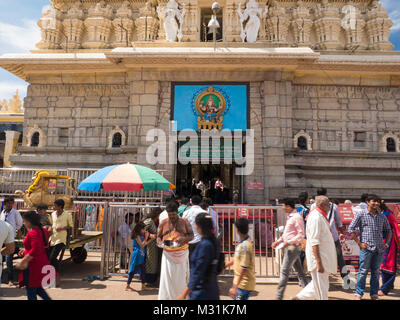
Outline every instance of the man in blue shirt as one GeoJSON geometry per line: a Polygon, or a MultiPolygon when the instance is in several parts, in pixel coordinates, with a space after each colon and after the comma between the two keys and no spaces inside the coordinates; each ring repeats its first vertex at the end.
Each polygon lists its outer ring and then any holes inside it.
{"type": "Polygon", "coordinates": [[[378,196],[374,195],[368,195],[367,201],[368,209],[356,212],[355,216],[350,225],[348,231],[360,248],[360,257],[355,300],[361,300],[362,297],[365,290],[366,279],[369,271],[371,268],[370,291],[370,296],[372,300],[378,300],[379,280],[379,269],[383,259],[384,253],[387,248],[392,235],[391,228],[386,216],[379,211],[380,205],[380,200],[378,196]],[[386,231],[386,242],[384,244],[382,234],[386,231]],[[355,233],[357,229],[360,231],[360,240],[355,233]]]}
{"type": "MultiPolygon", "coordinates": [[[[23,226],[22,218],[21,214],[17,210],[13,208],[15,202],[13,197],[6,197],[4,201],[4,208],[0,215],[0,220],[4,221],[8,223],[12,226],[14,233],[14,239],[16,236],[16,232],[23,226]]],[[[14,275],[13,256],[14,252],[6,255],[6,262],[7,268],[8,282],[9,286],[14,286],[14,275]]]]}

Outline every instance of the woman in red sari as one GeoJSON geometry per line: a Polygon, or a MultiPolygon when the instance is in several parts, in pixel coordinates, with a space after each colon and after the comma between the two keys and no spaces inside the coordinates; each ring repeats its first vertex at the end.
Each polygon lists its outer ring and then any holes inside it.
{"type": "MultiPolygon", "coordinates": [[[[380,267],[382,279],[382,285],[378,293],[379,296],[387,295],[394,287],[394,283],[396,275],[397,267],[397,256],[399,248],[400,233],[400,229],[394,215],[382,201],[380,206],[382,212],[387,218],[391,227],[392,231],[392,238],[389,243],[389,247],[386,249],[382,263],[381,267],[380,267]]],[[[383,238],[387,237],[383,234],[383,238]]]]}
{"type": "Polygon", "coordinates": [[[29,231],[23,242],[24,248],[19,252],[19,256],[23,257],[17,267],[22,271],[19,279],[20,287],[25,286],[28,300],[37,300],[38,295],[44,300],[51,300],[43,287],[43,278],[48,275],[49,270],[51,267],[46,252],[46,248],[48,244],[49,235],[47,230],[41,226],[40,219],[40,215],[33,211],[23,214],[23,223],[29,231]]]}

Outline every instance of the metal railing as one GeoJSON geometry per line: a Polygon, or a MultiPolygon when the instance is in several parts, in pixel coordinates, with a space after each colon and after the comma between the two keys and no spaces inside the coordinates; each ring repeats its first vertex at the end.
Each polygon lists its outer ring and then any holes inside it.
{"type": "Polygon", "coordinates": [[[154,208],[159,206],[153,205],[138,205],[123,203],[107,203],[104,211],[102,255],[100,276],[103,278],[112,275],[127,275],[129,268],[131,255],[131,251],[133,247],[133,241],[131,238],[131,228],[126,222],[129,216],[129,213],[132,213],[134,222],[142,221],[150,212],[154,208]]]}
{"type": "MultiPolygon", "coordinates": [[[[234,225],[237,219],[242,217],[248,219],[249,223],[249,236],[253,243],[253,248],[255,255],[255,271],[256,277],[278,277],[280,268],[280,260],[276,258],[275,251],[271,247],[276,237],[276,228],[280,226],[279,222],[284,219],[278,219],[278,216],[281,215],[282,208],[277,206],[254,206],[239,205],[235,206],[214,206],[209,208],[209,211],[215,210],[218,216],[219,228],[219,235],[222,250],[225,254],[226,260],[229,261],[232,259],[235,252],[235,247],[238,243],[239,239],[236,233],[234,225]]],[[[227,269],[221,276],[233,275],[233,270],[227,269]]]]}
{"type": "MultiPolygon", "coordinates": [[[[275,258],[275,251],[270,247],[275,238],[275,229],[277,225],[277,213],[282,207],[264,206],[215,206],[208,209],[215,210],[218,216],[218,220],[219,238],[221,242],[221,247],[225,255],[227,261],[232,260],[238,238],[234,234],[234,223],[240,217],[246,217],[250,223],[250,228],[249,235],[253,241],[255,256],[255,267],[256,277],[279,277],[280,261],[275,258]]],[[[153,205],[136,205],[124,203],[106,203],[104,210],[102,251],[101,268],[100,276],[105,277],[115,275],[127,275],[130,262],[130,256],[133,244],[130,235],[131,229],[126,225],[125,220],[128,213],[133,213],[135,218],[136,222],[143,220],[152,209],[159,206],[153,205]]],[[[228,269],[223,272],[222,276],[233,276],[232,269],[228,269]]]]}
{"type": "MultiPolygon", "coordinates": [[[[58,175],[64,175],[69,176],[75,180],[75,187],[79,186],[82,181],[99,169],[89,168],[48,169],[28,168],[0,168],[0,196],[13,195],[16,190],[26,191],[33,182],[32,178],[36,171],[40,170],[53,172],[56,171],[58,175]]],[[[77,190],[78,192],[77,200],[84,200],[88,201],[103,200],[113,201],[118,200],[128,202],[161,203],[164,197],[170,194],[170,192],[158,191],[144,191],[142,190],[138,192],[116,192],[100,190],[99,192],[77,190]]],[[[74,197],[76,195],[66,188],[66,181],[61,179],[57,181],[57,194],[67,194],[74,197]]],[[[166,170],[156,170],[159,174],[163,175],[166,170]]]]}

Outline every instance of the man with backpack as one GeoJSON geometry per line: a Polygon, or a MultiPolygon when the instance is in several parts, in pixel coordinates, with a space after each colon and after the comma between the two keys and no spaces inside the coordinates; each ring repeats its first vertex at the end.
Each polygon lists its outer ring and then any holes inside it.
{"type": "MultiPolygon", "coordinates": [[[[335,245],[336,249],[337,257],[338,264],[341,276],[343,279],[347,274],[347,269],[346,264],[343,257],[342,249],[340,241],[338,231],[343,234],[344,228],[341,219],[339,210],[337,205],[331,202],[330,203],[330,209],[328,213],[328,218],[331,228],[331,230],[335,245]]],[[[317,196],[327,196],[327,188],[317,188],[317,196]]],[[[315,208],[315,204],[311,205],[311,210],[315,208]]]]}

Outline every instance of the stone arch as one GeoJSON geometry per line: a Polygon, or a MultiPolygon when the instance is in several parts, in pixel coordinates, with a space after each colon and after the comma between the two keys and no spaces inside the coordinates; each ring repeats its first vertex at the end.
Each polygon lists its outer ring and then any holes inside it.
{"type": "Polygon", "coordinates": [[[293,147],[300,150],[299,139],[305,139],[306,142],[305,147],[306,148],[301,148],[303,150],[312,150],[312,139],[310,135],[308,134],[303,130],[302,130],[296,134],[293,139],[293,147]]]}
{"type": "Polygon", "coordinates": [[[384,135],[381,140],[379,144],[379,151],[382,152],[400,152],[400,140],[398,136],[391,131],[390,132],[384,135]],[[392,139],[393,142],[394,140],[395,146],[394,151],[388,151],[388,139],[392,139]]]}
{"type": "Polygon", "coordinates": [[[32,138],[38,138],[38,140],[37,144],[34,145],[34,147],[44,147],[47,143],[47,137],[44,132],[41,128],[40,129],[36,123],[33,128],[29,129],[28,133],[27,134],[25,142],[26,146],[32,146],[32,138]]]}
{"type": "Polygon", "coordinates": [[[116,135],[120,135],[120,146],[122,146],[126,145],[126,135],[124,131],[118,126],[116,126],[110,133],[108,139],[108,148],[113,148],[113,142],[116,135]]]}

